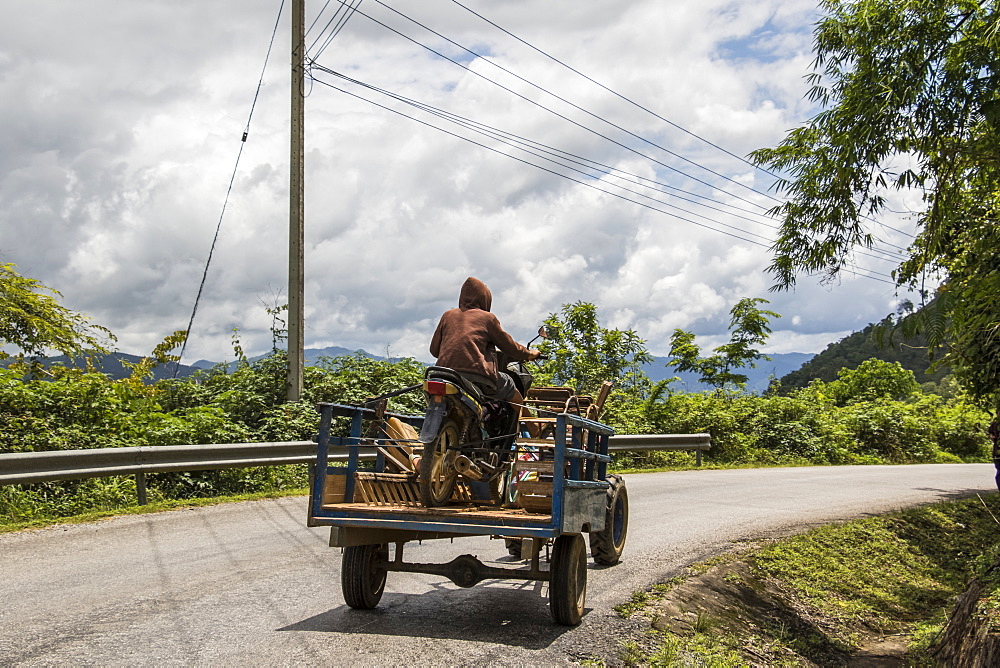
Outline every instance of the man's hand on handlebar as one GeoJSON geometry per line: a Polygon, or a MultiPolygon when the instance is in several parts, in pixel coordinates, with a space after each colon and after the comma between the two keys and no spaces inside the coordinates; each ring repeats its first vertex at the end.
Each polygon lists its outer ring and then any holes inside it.
{"type": "Polygon", "coordinates": [[[538,360],[542,355],[541,351],[537,349],[529,349],[529,355],[528,360],[533,361],[538,360]]]}

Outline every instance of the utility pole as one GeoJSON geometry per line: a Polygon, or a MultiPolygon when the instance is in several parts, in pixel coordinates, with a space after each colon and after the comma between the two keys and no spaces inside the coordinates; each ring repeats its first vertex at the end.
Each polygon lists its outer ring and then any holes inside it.
{"type": "Polygon", "coordinates": [[[292,0],[291,76],[290,175],[289,261],[288,295],[289,299],[287,401],[297,401],[301,399],[303,391],[304,351],[304,138],[305,6],[305,0],[292,0]]]}

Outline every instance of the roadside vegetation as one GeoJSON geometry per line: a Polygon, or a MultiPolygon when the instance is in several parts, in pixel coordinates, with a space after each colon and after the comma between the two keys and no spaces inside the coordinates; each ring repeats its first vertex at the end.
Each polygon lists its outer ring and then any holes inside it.
{"type": "MultiPolygon", "coordinates": [[[[743,392],[746,379],[738,370],[767,357],[757,350],[770,332],[769,321],[779,314],[757,308],[765,299],[746,299],[733,306],[730,342],[704,353],[691,334],[678,330],[674,335],[673,366],[696,371],[715,391],[696,393],[672,392],[670,380],[652,384],[641,368],[651,357],[636,332],[601,327],[595,305],[581,302],[566,305],[545,322],[552,336],[540,346],[551,357],[536,373],[536,384],[569,385],[582,394],[594,393],[604,379],[616,382],[602,418],[620,433],[711,433],[714,448],[706,456],[707,466],[755,466],[986,461],[989,454],[984,429],[989,417],[958,393],[946,397],[925,391],[900,364],[871,359],[827,382],[816,380],[804,388],[758,396],[743,392]]],[[[232,339],[235,362],[184,378],[154,380],[152,369],[178,359],[172,352],[185,341],[183,331],[170,335],[146,357],[131,366],[131,375],[117,380],[92,370],[83,356],[82,368],[40,366],[37,355],[55,322],[63,322],[52,345],[67,354],[96,349],[95,334],[106,330],[90,325],[84,317],[60,309],[54,299],[31,299],[42,286],[26,279],[16,282],[14,295],[24,303],[23,317],[4,324],[3,337],[34,355],[18,354],[0,373],[0,453],[91,448],[311,440],[318,430],[318,402],[355,403],[420,382],[424,366],[414,359],[378,360],[360,355],[324,359],[305,370],[304,399],[294,403],[285,402],[286,362],[281,308],[272,309],[273,350],[270,356],[251,362],[246,358],[237,332],[232,339]]],[[[136,504],[135,480],[129,476],[0,487],[0,525],[14,525],[128,508],[136,504]]],[[[279,494],[308,487],[306,465],[154,474],[147,476],[148,497],[153,503],[248,494],[279,494]]],[[[617,453],[614,465],[618,470],[682,468],[695,464],[692,452],[617,453]]],[[[422,395],[413,392],[389,399],[389,410],[412,414],[422,411],[422,395]]]]}
{"type": "Polygon", "coordinates": [[[615,609],[620,616],[643,616],[650,621],[647,633],[623,643],[620,659],[627,665],[737,666],[758,665],[843,665],[852,659],[867,658],[875,665],[954,665],[955,651],[967,654],[980,651],[970,640],[979,635],[979,641],[1000,624],[1000,545],[998,497],[991,496],[937,504],[816,529],[802,535],[754,546],[691,568],[686,575],[639,593],[615,609]],[[959,597],[970,601],[969,609],[949,619],[959,597]],[[972,596],[964,594],[972,581],[972,596]]]}

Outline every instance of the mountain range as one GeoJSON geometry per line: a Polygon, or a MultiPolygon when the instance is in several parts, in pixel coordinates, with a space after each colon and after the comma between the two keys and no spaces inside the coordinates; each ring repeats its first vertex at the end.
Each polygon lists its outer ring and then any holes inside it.
{"type": "MultiPolygon", "coordinates": [[[[757,368],[740,370],[748,377],[747,390],[756,394],[766,390],[772,378],[779,378],[799,368],[814,356],[807,353],[770,354],[772,361],[761,361],[757,368]]],[[[643,368],[653,382],[678,377],[671,387],[674,391],[695,392],[710,390],[710,386],[698,382],[696,374],[677,372],[666,365],[670,358],[665,357],[655,358],[643,368]]],[[[116,352],[92,360],[93,367],[112,378],[118,379],[126,377],[132,373],[125,363],[135,364],[141,360],[140,356],[116,352]]],[[[387,359],[360,349],[354,351],[342,347],[332,346],[320,349],[305,349],[304,354],[306,366],[316,365],[320,358],[359,354],[373,359],[382,360],[387,359]]],[[[180,364],[175,377],[184,377],[225,364],[232,370],[236,368],[236,362],[221,363],[202,359],[188,365],[180,364]]],[[[158,380],[174,377],[174,364],[156,367],[153,371],[153,379],[158,380]]],[[[70,364],[70,359],[63,356],[46,359],[46,364],[70,364]]],[[[251,362],[262,359],[268,355],[264,354],[249,358],[251,362]]]]}
{"type": "MultiPolygon", "coordinates": [[[[746,368],[738,370],[748,376],[747,391],[755,393],[762,393],[767,389],[772,379],[780,378],[798,369],[815,355],[808,353],[782,353],[769,355],[772,361],[761,360],[756,368],[746,368]]],[[[652,361],[644,366],[645,373],[654,382],[675,377],[679,378],[671,386],[675,391],[694,392],[712,390],[711,386],[699,382],[696,374],[688,372],[678,372],[667,366],[670,357],[654,357],[652,361]]],[[[315,365],[320,358],[359,354],[377,360],[385,360],[385,357],[372,354],[362,349],[354,350],[333,346],[321,349],[305,349],[304,354],[306,366],[315,365]]],[[[200,359],[189,367],[193,371],[211,369],[220,363],[200,359]]],[[[248,359],[252,362],[263,358],[267,355],[260,355],[248,359]]],[[[235,367],[236,362],[231,362],[229,367],[235,367]]]]}
{"type": "MultiPolygon", "coordinates": [[[[811,353],[793,353],[770,353],[771,360],[760,360],[756,368],[743,368],[735,370],[747,376],[747,391],[759,395],[768,389],[772,379],[779,379],[800,368],[815,356],[811,353]]],[[[654,382],[676,376],[679,379],[670,385],[673,391],[698,392],[714,389],[710,386],[699,382],[696,374],[689,372],[679,372],[665,365],[672,359],[664,356],[644,366],[647,376],[654,382]]]]}

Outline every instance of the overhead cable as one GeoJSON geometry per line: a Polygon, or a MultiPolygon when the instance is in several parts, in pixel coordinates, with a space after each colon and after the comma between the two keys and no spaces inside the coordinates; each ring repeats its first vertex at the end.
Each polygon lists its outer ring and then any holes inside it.
{"type": "MultiPolygon", "coordinates": [[[[765,243],[694,220],[598,186],[510,154],[410,115],[389,107],[318,78],[313,79],[320,84],[393,113],[472,144],[575,183],[674,218],[760,247],[771,248],[770,243],[765,243]]],[[[879,278],[879,272],[857,267],[858,271],[870,272],[858,275],[894,285],[892,281],[879,278]]],[[[711,220],[712,224],[733,227],[719,221],[711,220]]],[[[761,236],[734,228],[750,236],[761,236]]]]}
{"type": "MultiPolygon", "coordinates": [[[[743,157],[736,154],[664,117],[656,112],[607,86],[515,34],[457,0],[452,0],[453,3],[538,53],[553,61],[615,96],[686,134],[776,179],[783,178],[778,175],[743,157]]],[[[870,218],[865,218],[883,227],[912,238],[913,234],[899,229],[880,221],[870,218]]],[[[769,195],[773,199],[780,201],[769,195]]]]}
{"type": "MultiPolygon", "coordinates": [[[[766,209],[762,205],[735,194],[660,161],[580,123],[538,102],[533,100],[474,70],[439,51],[363,12],[357,12],[371,21],[480,78],[584,130],[654,163],[714,190],[718,190],[736,199],[762,210],[766,209]]],[[[375,1],[396,14],[474,56],[513,76],[531,86],[635,138],[744,188],[778,202],[782,201],[768,194],[758,191],[675,153],[587,110],[510,71],[456,42],[390,7],[380,0],[375,1]]],[[[903,250],[894,244],[878,239],[880,243],[903,250]]],[[[876,252],[887,252],[877,248],[872,248],[876,252]]]]}
{"type": "Polygon", "coordinates": [[[306,31],[307,36],[311,33],[316,24],[326,11],[330,4],[331,0],[327,0],[323,7],[316,16],[306,31]]]}
{"type": "Polygon", "coordinates": [[[251,121],[263,82],[264,76],[279,24],[285,0],[282,0],[279,9],[254,96],[242,136],[239,149],[224,200],[197,293],[180,352],[174,366],[172,377],[176,379],[179,368],[180,361],[183,357],[189,340],[200,299],[206,282],[207,276],[219,235],[224,214],[230,197],[241,156],[249,135],[251,121]]]}
{"type": "MultiPolygon", "coordinates": [[[[324,72],[350,83],[381,94],[522,151],[590,178],[599,178],[572,165],[574,164],[589,170],[660,192],[665,188],[706,199],[714,203],[735,208],[738,212],[747,212],[740,208],[611,167],[599,162],[570,153],[470,119],[347,76],[324,66],[313,63],[313,70],[324,72]],[[659,187],[655,188],[641,181],[652,183],[659,187]]],[[[772,243],[771,239],[736,226],[723,223],[708,216],[664,201],[630,188],[608,183],[626,191],[678,210],[762,239],[772,243]]],[[[775,230],[777,226],[769,221],[756,220],[675,194],[668,193],[679,200],[775,230]]],[[[860,254],[877,260],[894,261],[894,258],[886,258],[859,251],[860,254]]],[[[886,252],[879,249],[872,249],[877,252],[886,252]]]]}
{"type": "MultiPolygon", "coordinates": [[[[362,83],[324,68],[316,67],[321,71],[332,74],[352,83],[358,84],[375,92],[380,92],[411,105],[428,113],[495,140],[506,145],[589,178],[600,180],[591,173],[559,161],[553,157],[551,152],[539,151],[522,142],[517,142],[506,137],[501,133],[462,118],[404,98],[362,83]]],[[[766,241],[771,242],[768,237],[710,218],[703,214],[691,211],[636,190],[620,185],[608,183],[615,187],[688,214],[703,218],[711,222],[766,241]]],[[[595,170],[585,165],[581,165],[588,169],[595,170]]],[[[437,126],[430,126],[440,130],[437,126]]]]}
{"type": "Polygon", "coordinates": [[[380,0],[374,0],[394,13],[488,64],[545,93],[566,104],[639,140],[689,164],[750,191],[778,202],[782,201],[769,194],[755,189],[707,167],[656,143],[594,113],[539,85],[494,62],[488,58],[460,44],[425,25],[389,6],[380,0]]]}
{"type": "MultiPolygon", "coordinates": [[[[357,13],[418,46],[480,78],[504,90],[520,99],[576,126],[585,131],[595,135],[643,158],[701,184],[713,189],[722,191],[735,198],[756,207],[763,209],[762,205],[728,191],[724,190],[713,184],[689,174],[675,167],[658,160],[642,152],[582,124],[474,70],[441,52],[405,34],[383,22],[359,10],[357,13]]],[[[622,130],[628,134],[652,145],[656,145],[626,130],[622,130]]],[[[603,121],[614,127],[619,127],[608,121],[603,121]]]]}
{"type": "MultiPolygon", "coordinates": [[[[317,58],[328,47],[341,31],[363,0],[348,0],[345,4],[344,0],[337,0],[339,5],[333,15],[320,31],[309,46],[307,52],[313,58],[317,58]],[[317,44],[322,41],[321,45],[317,49],[317,44]]],[[[313,26],[324,13],[332,0],[328,0],[314,21],[313,26]]]]}

